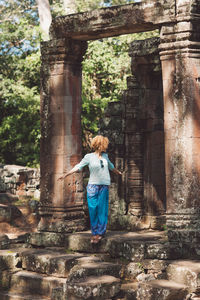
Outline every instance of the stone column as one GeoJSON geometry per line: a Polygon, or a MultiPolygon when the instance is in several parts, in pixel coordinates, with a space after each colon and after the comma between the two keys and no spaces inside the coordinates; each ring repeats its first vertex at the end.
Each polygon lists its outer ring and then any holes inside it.
{"type": "Polygon", "coordinates": [[[58,178],[80,161],[82,156],[81,123],[81,82],[82,78],[81,67],[81,62],[87,48],[87,42],[62,39],[42,43],[41,49],[42,55],[41,82],[41,205],[40,207],[41,221],[38,227],[39,231],[67,232],[84,229],[84,218],[82,206],[83,202],[82,176],[81,174],[70,176],[62,181],[58,181],[58,178]]]}
{"type": "Polygon", "coordinates": [[[160,56],[162,63],[163,84],[164,92],[164,109],[165,131],[165,150],[166,172],[167,221],[168,228],[191,228],[199,228],[200,224],[200,13],[200,4],[196,1],[183,1],[179,0],[176,7],[177,17],[177,22],[169,25],[163,26],[161,30],[161,35],[160,56]]]}

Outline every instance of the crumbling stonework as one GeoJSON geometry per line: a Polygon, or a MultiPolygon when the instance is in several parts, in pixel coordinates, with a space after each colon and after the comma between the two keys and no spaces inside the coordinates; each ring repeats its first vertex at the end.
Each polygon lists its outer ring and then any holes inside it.
{"type": "Polygon", "coordinates": [[[17,196],[20,198],[26,197],[29,198],[34,198],[39,200],[40,196],[40,170],[36,168],[30,168],[21,166],[13,165],[3,165],[1,166],[0,167],[0,193],[7,193],[7,192],[17,196]]]}

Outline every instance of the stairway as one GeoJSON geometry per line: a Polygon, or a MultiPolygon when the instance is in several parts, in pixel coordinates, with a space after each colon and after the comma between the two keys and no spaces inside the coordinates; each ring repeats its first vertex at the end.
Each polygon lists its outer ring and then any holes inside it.
{"type": "Polygon", "coordinates": [[[90,232],[76,233],[72,234],[32,233],[13,239],[9,239],[4,236],[0,236],[0,282],[0,300],[81,300],[86,299],[109,300],[179,300],[200,299],[200,261],[186,260],[181,259],[181,252],[179,253],[175,244],[169,244],[165,233],[152,231],[136,233],[120,232],[109,232],[99,245],[90,245],[90,232]]]}

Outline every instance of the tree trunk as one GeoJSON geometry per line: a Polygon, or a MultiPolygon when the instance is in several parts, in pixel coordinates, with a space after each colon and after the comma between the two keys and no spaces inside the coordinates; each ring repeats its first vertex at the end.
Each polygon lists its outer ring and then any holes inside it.
{"type": "Polygon", "coordinates": [[[42,39],[44,40],[48,40],[49,38],[49,29],[52,19],[50,8],[49,0],[36,0],[38,8],[40,23],[40,25],[42,33],[42,39]]]}
{"type": "Polygon", "coordinates": [[[67,15],[70,14],[76,13],[77,12],[77,8],[76,5],[75,0],[63,0],[63,4],[65,12],[67,15]]]}

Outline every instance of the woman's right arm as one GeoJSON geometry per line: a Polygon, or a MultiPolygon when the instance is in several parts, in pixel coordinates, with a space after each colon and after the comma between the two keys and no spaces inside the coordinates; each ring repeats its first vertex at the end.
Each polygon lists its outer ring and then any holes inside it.
{"type": "Polygon", "coordinates": [[[75,165],[69,172],[65,173],[60,177],[59,176],[58,180],[62,180],[66,177],[74,173],[81,171],[83,167],[89,164],[89,158],[87,154],[86,154],[79,164],[75,165]]]}
{"type": "Polygon", "coordinates": [[[77,166],[76,166],[69,171],[70,172],[64,173],[60,178],[59,176],[58,180],[62,180],[68,176],[73,174],[77,172],[79,172],[79,170],[77,166]]]}

